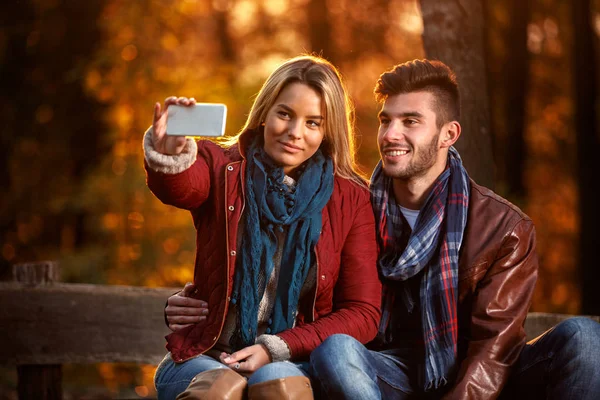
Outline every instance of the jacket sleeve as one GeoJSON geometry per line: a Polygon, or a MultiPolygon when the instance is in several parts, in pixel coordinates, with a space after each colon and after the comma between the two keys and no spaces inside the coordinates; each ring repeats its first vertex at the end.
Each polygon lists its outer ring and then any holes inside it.
{"type": "Polygon", "coordinates": [[[333,291],[333,307],[330,313],[310,323],[287,330],[277,335],[287,343],[291,354],[291,359],[306,359],[315,348],[319,345],[329,336],[335,334],[347,334],[364,343],[373,339],[376,335],[381,314],[380,306],[381,300],[381,285],[377,272],[377,250],[374,217],[368,193],[364,190],[364,196],[359,196],[357,208],[351,227],[342,248],[339,275],[333,291]]]}
{"type": "Polygon", "coordinates": [[[472,307],[470,334],[466,357],[460,364],[457,378],[453,387],[445,394],[444,399],[494,399],[498,397],[509,376],[511,367],[516,361],[525,343],[524,323],[530,306],[537,278],[538,264],[536,249],[535,229],[531,220],[521,219],[506,237],[498,253],[483,279],[479,282],[472,307]]]}
{"type": "Polygon", "coordinates": [[[198,155],[198,145],[195,140],[188,138],[182,154],[176,155],[166,155],[159,153],[154,149],[152,141],[152,127],[144,134],[144,149],[145,167],[148,186],[155,196],[164,203],[180,208],[190,210],[199,206],[207,199],[210,189],[210,178],[209,167],[205,159],[198,155]]]}

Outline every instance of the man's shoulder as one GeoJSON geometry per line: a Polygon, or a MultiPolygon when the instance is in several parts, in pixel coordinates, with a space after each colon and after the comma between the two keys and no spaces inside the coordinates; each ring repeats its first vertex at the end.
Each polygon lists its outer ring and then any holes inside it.
{"type": "Polygon", "coordinates": [[[476,215],[483,213],[488,214],[502,214],[509,217],[531,221],[531,218],[526,214],[517,206],[488,188],[478,184],[471,179],[470,202],[470,209],[474,210],[476,215]]]}

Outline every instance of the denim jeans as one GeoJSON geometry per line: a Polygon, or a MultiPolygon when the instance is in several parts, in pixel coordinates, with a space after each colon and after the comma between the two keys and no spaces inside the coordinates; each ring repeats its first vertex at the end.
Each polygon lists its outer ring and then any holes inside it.
{"type": "Polygon", "coordinates": [[[524,347],[502,394],[501,399],[525,398],[529,400],[546,399],[577,400],[600,399],[600,324],[586,317],[574,317],[560,323],[542,335],[532,340],[524,347]]]}
{"type": "MultiPolygon", "coordinates": [[[[528,400],[545,399],[600,399],[600,324],[584,317],[576,317],[564,321],[526,345],[513,368],[511,376],[501,395],[501,399],[523,398],[528,400]]],[[[323,398],[348,399],[388,399],[393,400],[400,399],[423,398],[424,393],[418,388],[414,363],[409,362],[400,356],[371,351],[350,336],[344,335],[333,335],[327,339],[312,353],[310,361],[310,371],[316,387],[323,398]]]]}
{"type": "Polygon", "coordinates": [[[369,350],[354,338],[343,334],[337,334],[329,337],[318,347],[312,353],[310,359],[310,372],[316,384],[313,388],[322,399],[372,400],[382,399],[396,400],[408,398],[411,394],[415,393],[414,369],[409,368],[409,363],[403,357],[369,350]]]}
{"type": "MultiPolygon", "coordinates": [[[[228,368],[227,366],[206,355],[202,355],[179,364],[174,362],[168,354],[159,365],[156,371],[154,379],[158,400],[173,400],[182,392],[186,389],[193,377],[202,372],[215,369],[228,368]]],[[[260,368],[248,377],[248,385],[251,385],[271,380],[293,376],[309,376],[307,372],[308,367],[308,363],[293,363],[285,361],[281,362],[270,363],[260,368]]]]}

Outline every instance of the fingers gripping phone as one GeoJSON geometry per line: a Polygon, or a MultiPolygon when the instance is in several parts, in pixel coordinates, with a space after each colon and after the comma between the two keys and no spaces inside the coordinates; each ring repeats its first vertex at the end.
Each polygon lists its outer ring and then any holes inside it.
{"type": "Polygon", "coordinates": [[[214,137],[223,136],[225,131],[227,108],[225,104],[209,103],[198,103],[193,106],[181,106],[175,105],[169,106],[166,131],[167,135],[180,136],[197,136],[214,137]]]}

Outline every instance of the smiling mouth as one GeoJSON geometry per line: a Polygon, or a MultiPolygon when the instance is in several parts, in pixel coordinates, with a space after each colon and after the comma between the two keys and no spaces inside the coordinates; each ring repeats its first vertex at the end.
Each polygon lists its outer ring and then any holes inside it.
{"type": "Polygon", "coordinates": [[[390,157],[398,156],[407,154],[410,151],[406,150],[386,150],[388,151],[384,151],[384,155],[390,157]]]}

